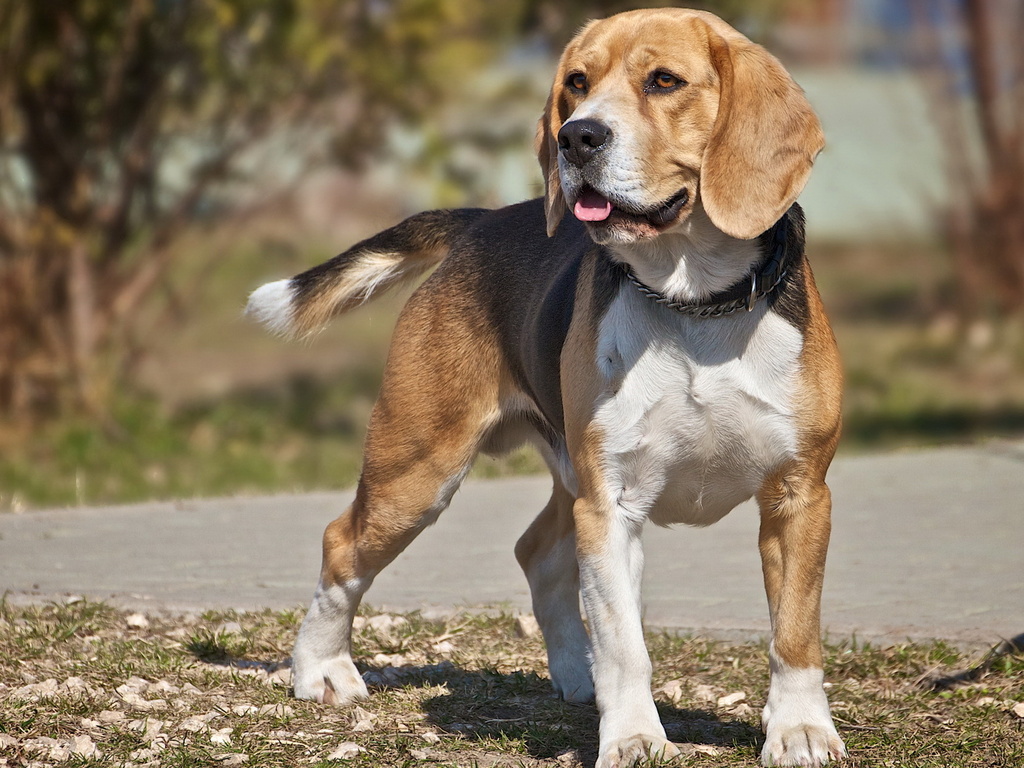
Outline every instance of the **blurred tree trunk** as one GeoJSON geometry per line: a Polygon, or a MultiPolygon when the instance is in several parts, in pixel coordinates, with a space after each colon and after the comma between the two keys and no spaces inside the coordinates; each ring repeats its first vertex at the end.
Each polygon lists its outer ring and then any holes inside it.
{"type": "Polygon", "coordinates": [[[1024,4],[1017,0],[957,0],[938,3],[917,0],[916,13],[924,49],[922,63],[941,140],[944,145],[952,202],[944,223],[952,251],[959,314],[964,322],[1024,314],[1024,43],[1024,4]]]}

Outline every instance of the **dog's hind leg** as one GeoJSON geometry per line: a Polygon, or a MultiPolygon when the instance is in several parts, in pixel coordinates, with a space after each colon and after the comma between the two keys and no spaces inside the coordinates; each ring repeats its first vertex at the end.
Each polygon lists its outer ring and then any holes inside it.
{"type": "Polygon", "coordinates": [[[367,696],[367,689],[351,658],[351,622],[360,601],[376,575],[446,508],[475,457],[482,437],[497,418],[497,386],[493,356],[489,366],[486,339],[475,338],[476,354],[470,359],[463,348],[475,339],[465,324],[426,323],[418,316],[415,297],[411,311],[402,314],[391,351],[379,399],[373,410],[367,435],[363,469],[354,502],[341,516],[327,526],[323,539],[323,560],[320,580],[311,606],[300,629],[293,653],[293,684],[296,697],[343,705],[367,696]]]}
{"type": "Polygon", "coordinates": [[[572,509],[574,498],[556,478],[552,497],[544,509],[532,523],[517,543],[515,553],[530,585],[534,612],[543,633],[547,648],[549,669],[555,690],[567,701],[577,702],[593,700],[594,690],[589,667],[590,643],[579,609],[579,570],[576,557],[576,540],[572,509]]]}

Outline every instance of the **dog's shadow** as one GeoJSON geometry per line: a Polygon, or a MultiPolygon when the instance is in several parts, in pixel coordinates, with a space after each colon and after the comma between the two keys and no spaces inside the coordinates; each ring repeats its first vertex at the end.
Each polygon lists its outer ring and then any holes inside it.
{"type": "MultiPolygon", "coordinates": [[[[535,760],[552,760],[573,751],[584,768],[593,768],[598,752],[598,714],[594,704],[567,704],[554,694],[550,680],[533,672],[504,672],[493,669],[470,669],[445,661],[436,664],[395,667],[381,667],[357,661],[356,665],[372,694],[406,688],[443,688],[444,692],[417,701],[431,730],[472,743],[480,742],[481,750],[522,748],[535,760]]],[[[757,747],[761,740],[760,730],[739,720],[723,720],[710,710],[681,708],[659,701],[656,706],[670,742],[715,747],[757,747]]],[[[216,665],[263,677],[290,670],[291,660],[253,660],[232,654],[228,649],[195,641],[186,647],[199,660],[216,665]]]]}
{"type": "MultiPolygon", "coordinates": [[[[574,750],[583,766],[592,767],[597,759],[598,715],[594,704],[568,704],[555,695],[549,680],[533,672],[501,672],[491,669],[466,669],[445,661],[440,664],[392,669],[356,664],[368,682],[371,693],[392,688],[444,686],[445,692],[422,700],[420,704],[429,724],[438,732],[460,737],[469,742],[490,742],[490,746],[504,742],[520,743],[530,757],[540,760],[553,759],[574,750]]],[[[721,747],[757,747],[761,740],[760,730],[742,721],[722,720],[713,712],[701,709],[686,709],[659,702],[657,706],[669,740],[677,743],[721,747]]]]}

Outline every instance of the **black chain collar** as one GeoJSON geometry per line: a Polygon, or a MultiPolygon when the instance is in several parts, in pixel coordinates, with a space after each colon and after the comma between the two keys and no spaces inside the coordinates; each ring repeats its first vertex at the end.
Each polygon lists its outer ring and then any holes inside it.
{"type": "Polygon", "coordinates": [[[616,264],[640,292],[657,303],[664,305],[686,316],[705,318],[715,318],[729,315],[742,309],[751,311],[758,300],[768,297],[780,286],[788,274],[788,270],[797,255],[790,253],[787,247],[789,212],[760,237],[768,242],[763,246],[771,249],[764,262],[752,270],[749,276],[726,290],[712,296],[706,301],[697,303],[674,301],[646,285],[638,279],[629,265],[623,262],[616,264]]]}

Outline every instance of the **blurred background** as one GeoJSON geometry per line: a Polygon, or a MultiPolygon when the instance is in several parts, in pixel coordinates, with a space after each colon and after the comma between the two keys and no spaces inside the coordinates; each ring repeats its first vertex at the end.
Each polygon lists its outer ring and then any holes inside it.
{"type": "MultiPolygon", "coordinates": [[[[240,315],[248,292],[262,283],[296,273],[418,210],[434,207],[500,205],[539,195],[542,187],[531,144],[558,53],[583,20],[634,7],[634,3],[563,0],[9,0],[0,5],[0,510],[147,499],[348,487],[357,477],[364,425],[374,400],[393,322],[404,296],[389,297],[335,322],[328,331],[305,345],[274,340],[240,315]]],[[[828,142],[802,199],[809,221],[809,254],[844,356],[847,374],[844,452],[1024,435],[1024,11],[1020,0],[723,0],[701,3],[780,56],[822,117],[828,142]]],[[[478,475],[538,471],[541,462],[526,448],[501,461],[482,461],[478,475]]]]}

